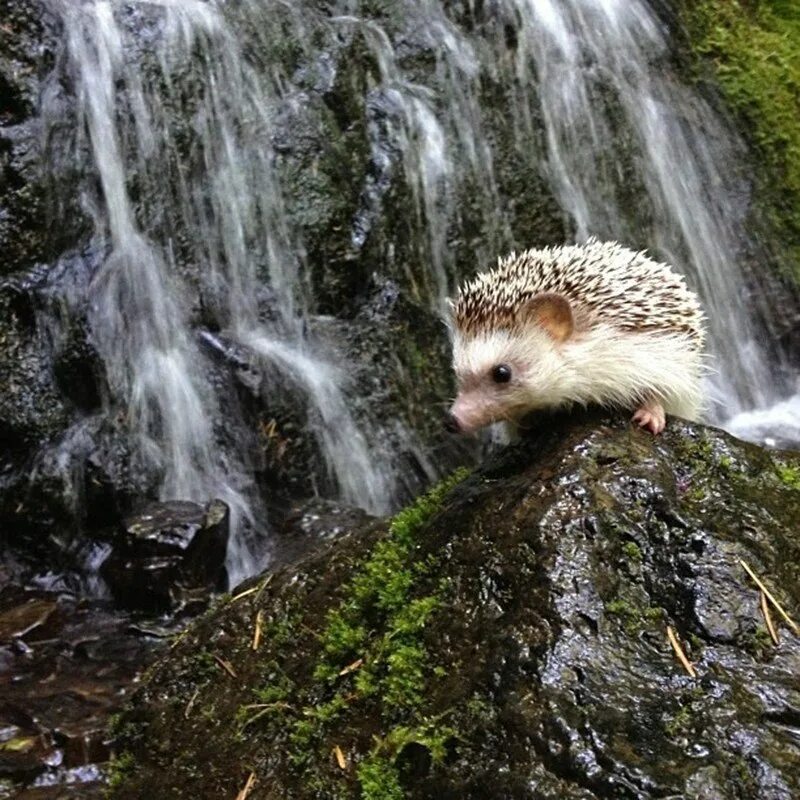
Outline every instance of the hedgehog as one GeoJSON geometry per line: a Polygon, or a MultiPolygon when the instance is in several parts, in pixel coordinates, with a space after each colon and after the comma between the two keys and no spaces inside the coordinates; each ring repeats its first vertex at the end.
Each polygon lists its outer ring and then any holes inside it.
{"type": "Polygon", "coordinates": [[[453,364],[459,390],[445,419],[447,430],[467,434],[494,422],[507,422],[516,430],[525,416],[538,410],[595,405],[633,410],[633,422],[657,435],[665,428],[667,412],[695,421],[702,410],[704,320],[699,301],[680,275],[666,265],[614,242],[605,242],[592,238],[584,244],[530,250],[498,259],[497,268],[479,275],[462,286],[450,308],[449,322],[453,340],[453,364]]]}

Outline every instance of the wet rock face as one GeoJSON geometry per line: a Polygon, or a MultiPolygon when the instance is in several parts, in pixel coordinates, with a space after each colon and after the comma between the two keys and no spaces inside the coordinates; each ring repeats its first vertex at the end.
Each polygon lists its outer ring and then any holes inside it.
{"type": "Polygon", "coordinates": [[[441,487],[393,520],[383,533],[373,523],[337,539],[324,552],[253,583],[257,590],[223,604],[196,624],[136,693],[117,730],[120,748],[128,752],[115,776],[116,798],[234,796],[254,774],[253,798],[581,798],[794,798],[800,793],[800,690],[800,640],[784,624],[777,646],[768,636],[757,590],[739,559],[758,573],[790,615],[800,618],[797,576],[800,566],[800,458],[766,451],[712,429],[673,421],[660,439],[635,430],[623,419],[591,417],[550,420],[458,485],[441,487]],[[698,677],[688,676],[668,643],[667,626],[673,628],[698,677]],[[217,665],[222,657],[237,677],[217,665]]]}
{"type": "Polygon", "coordinates": [[[284,564],[296,560],[323,543],[332,541],[356,528],[365,526],[372,518],[363,510],[354,508],[317,498],[292,509],[287,513],[279,530],[275,532],[271,565],[284,564]]]}
{"type": "MultiPolygon", "coordinates": [[[[67,185],[77,169],[64,140],[67,132],[59,130],[44,131],[40,111],[40,101],[58,49],[58,24],[42,0],[0,0],[0,171],[0,275],[28,268],[38,261],[52,259],[66,248],[73,246],[88,230],[85,215],[80,211],[75,191],[57,191],[66,198],[60,207],[50,203],[61,183],[67,185]],[[49,158],[49,169],[43,166],[49,158]]],[[[52,85],[48,87],[49,102],[59,102],[60,87],[52,85]]]]}
{"type": "Polygon", "coordinates": [[[225,559],[229,533],[229,511],[224,502],[217,500],[204,507],[196,503],[177,501],[151,504],[141,512],[124,520],[124,535],[116,542],[112,552],[102,566],[102,573],[117,601],[127,608],[168,609],[183,598],[192,590],[199,590],[202,597],[210,590],[223,588],[227,582],[225,559]]]}

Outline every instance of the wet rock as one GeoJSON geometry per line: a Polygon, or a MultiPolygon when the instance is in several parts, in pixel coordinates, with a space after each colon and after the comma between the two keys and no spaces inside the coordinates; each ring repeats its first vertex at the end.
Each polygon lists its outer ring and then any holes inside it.
{"type": "Polygon", "coordinates": [[[30,556],[49,559],[56,567],[88,529],[93,532],[116,523],[122,514],[130,510],[129,498],[142,496],[148,487],[141,481],[133,488],[126,448],[128,432],[117,417],[100,412],[100,395],[105,392],[104,369],[91,343],[81,305],[71,302],[85,290],[101,256],[92,248],[66,256],[53,265],[40,265],[0,281],[0,435],[5,446],[0,453],[0,524],[9,534],[6,542],[30,556]]]}
{"type": "Polygon", "coordinates": [[[0,798],[21,798],[55,800],[102,797],[105,765],[112,753],[108,728],[111,715],[118,710],[137,671],[145,667],[180,627],[180,620],[160,617],[157,626],[145,619],[132,620],[129,615],[109,609],[107,603],[80,601],[66,593],[27,590],[5,579],[0,586],[0,618],[3,622],[3,632],[0,636],[0,798]]]}
{"type": "Polygon", "coordinates": [[[15,638],[23,638],[28,634],[46,624],[48,620],[57,607],[57,603],[51,599],[31,599],[21,605],[14,606],[0,613],[0,642],[7,642],[15,638]]]}
{"type": "Polygon", "coordinates": [[[325,467],[324,455],[312,432],[310,417],[313,412],[307,391],[300,383],[291,364],[259,357],[254,351],[233,341],[223,333],[204,331],[199,335],[204,348],[214,360],[219,384],[234,386],[235,392],[222,393],[223,414],[226,420],[225,433],[231,443],[236,442],[236,450],[250,466],[264,498],[271,520],[280,520],[287,511],[304,498],[318,494],[335,496],[337,487],[325,467]]]}
{"type": "Polygon", "coordinates": [[[341,505],[332,501],[317,498],[292,509],[286,514],[280,529],[276,533],[272,554],[272,566],[290,562],[325,543],[333,540],[356,528],[364,526],[372,517],[361,509],[341,505]]]}
{"type": "Polygon", "coordinates": [[[33,314],[4,286],[0,288],[0,390],[0,431],[4,444],[4,459],[10,458],[18,451],[31,451],[63,431],[67,424],[68,412],[53,379],[48,350],[43,344],[34,324],[33,314]]]}
{"type": "Polygon", "coordinates": [[[21,779],[36,775],[44,770],[48,760],[53,758],[50,750],[40,737],[28,735],[13,726],[6,726],[0,734],[3,738],[0,742],[0,777],[9,777],[21,779]]]}
{"type": "MultiPolygon", "coordinates": [[[[77,193],[68,191],[76,166],[67,145],[71,134],[65,138],[61,130],[46,131],[40,112],[40,101],[46,90],[48,74],[53,66],[58,48],[58,25],[47,4],[36,0],[0,0],[0,18],[4,22],[0,34],[0,210],[0,274],[28,268],[38,261],[51,259],[78,242],[87,230],[85,216],[80,208],[77,193]],[[65,198],[64,206],[58,207],[51,201],[56,194],[65,198]],[[47,156],[52,156],[48,170],[41,167],[47,156]]],[[[49,85],[50,101],[56,103],[59,87],[49,85]]]]}
{"type": "Polygon", "coordinates": [[[765,581],[789,614],[800,620],[797,572],[800,567],[800,457],[747,445],[717,430],[672,420],[663,436],[654,438],[616,417],[594,414],[546,419],[468,478],[450,480],[386,525],[367,524],[335,539],[318,554],[252,582],[260,590],[218,607],[200,620],[150,674],[127,708],[117,729],[118,745],[127,753],[114,798],[234,796],[254,773],[253,798],[484,798],[568,799],[693,797],[788,799],[800,794],[800,698],[796,678],[800,663],[800,640],[782,622],[778,646],[769,639],[755,586],[740,563],[742,559],[765,581]],[[673,628],[698,676],[687,675],[667,640],[667,627],[673,628]]]}
{"type": "Polygon", "coordinates": [[[229,532],[229,509],[222,501],[216,500],[204,507],[193,502],[177,501],[151,504],[141,512],[125,520],[123,533],[102,568],[102,573],[117,601],[126,607],[152,609],[169,608],[193,590],[206,591],[223,588],[227,581],[225,561],[229,532]]]}

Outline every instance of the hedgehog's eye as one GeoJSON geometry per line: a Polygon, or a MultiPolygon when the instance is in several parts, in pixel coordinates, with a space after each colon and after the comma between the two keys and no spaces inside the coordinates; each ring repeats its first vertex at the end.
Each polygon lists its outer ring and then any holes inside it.
{"type": "Polygon", "coordinates": [[[506,383],[510,381],[512,376],[512,370],[507,364],[499,364],[493,368],[491,374],[492,378],[495,383],[506,383]]]}

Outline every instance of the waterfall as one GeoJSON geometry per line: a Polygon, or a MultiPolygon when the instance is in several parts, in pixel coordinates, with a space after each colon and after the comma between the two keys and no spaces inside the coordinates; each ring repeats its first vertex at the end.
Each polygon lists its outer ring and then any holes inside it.
{"type": "MultiPolygon", "coordinates": [[[[205,342],[231,341],[264,370],[301,393],[312,435],[340,500],[382,514],[394,507],[403,478],[385,434],[404,441],[428,476],[436,475],[436,465],[398,421],[371,423],[369,413],[355,414],[351,366],[309,331],[317,302],[300,226],[291,214],[275,144],[296,119],[300,129],[337,74],[339,49],[361,40],[375,67],[364,68],[363,111],[369,154],[357,211],[351,220],[350,245],[357,254],[387,211],[388,189],[404,181],[409,203],[410,256],[398,267],[410,295],[435,311],[469,270],[488,267],[506,249],[550,244],[507,187],[535,175],[549,187],[570,239],[615,238],[630,246],[644,246],[682,270],[707,307],[714,371],[710,384],[713,418],[746,435],[751,424],[762,430],[779,398],[771,373],[772,354],[762,341],[771,316],[743,262],[742,187],[729,174],[743,147],[703,98],[681,83],[670,67],[668,31],[647,0],[500,0],[492,4],[448,4],[433,0],[410,0],[378,15],[356,0],[339,0],[323,12],[312,3],[277,0],[49,0],[64,23],[64,53],[55,71],[76,97],[75,152],[87,178],[78,189],[94,221],[94,249],[104,254],[85,297],[92,340],[106,367],[109,390],[105,411],[126,427],[137,469],[157,477],[162,499],[224,499],[232,509],[234,532],[228,568],[234,581],[263,564],[267,529],[251,469],[234,444],[223,444],[222,398],[233,389],[215,384],[205,342]],[[278,11],[298,59],[286,68],[271,29],[278,11]],[[498,118],[513,145],[500,186],[498,118]],[[510,157],[526,177],[508,176],[510,157]]],[[[63,442],[84,442],[87,436],[67,435],[63,442]]]]}
{"type": "Polygon", "coordinates": [[[564,210],[569,214],[578,241],[593,236],[646,243],[651,250],[680,269],[701,296],[707,315],[715,373],[709,382],[717,421],[752,407],[774,402],[769,350],[758,340],[763,334],[754,315],[739,252],[744,232],[738,229],[736,187],[728,178],[729,166],[741,156],[740,148],[707,103],[680,83],[670,69],[667,30],[645,0],[512,0],[511,9],[519,18],[520,38],[516,57],[519,80],[530,86],[537,79],[547,142],[546,165],[548,176],[564,210]],[[643,225],[641,211],[631,212],[630,186],[642,186],[635,202],[647,206],[643,225]],[[621,126],[630,136],[628,156],[614,147],[621,126]]]}
{"type": "MultiPolygon", "coordinates": [[[[202,379],[203,365],[188,329],[179,283],[167,252],[162,252],[138,226],[126,182],[127,157],[123,150],[126,132],[119,129],[115,86],[125,69],[122,33],[114,18],[111,4],[100,2],[92,5],[65,7],[67,45],[79,92],[80,110],[105,199],[105,213],[96,215],[97,234],[108,240],[108,254],[92,281],[89,302],[89,319],[96,346],[106,367],[110,389],[125,406],[126,424],[129,428],[140,467],[161,473],[161,497],[205,500],[216,495],[231,507],[231,522],[235,529],[250,517],[250,508],[242,491],[244,482],[236,463],[221,464],[215,453],[213,426],[216,410],[213,396],[202,379]]],[[[155,136],[146,119],[145,100],[136,75],[126,82],[132,107],[138,109],[137,132],[144,159],[155,136]]],[[[230,566],[235,576],[250,568],[248,556],[234,548],[230,566]]]]}
{"type": "MultiPolygon", "coordinates": [[[[433,0],[417,0],[407,4],[407,12],[424,38],[424,45],[435,55],[438,89],[415,82],[401,67],[393,42],[387,30],[374,20],[350,16],[333,18],[337,25],[355,27],[363,36],[379,67],[380,81],[368,98],[370,115],[373,119],[373,159],[376,164],[386,164],[381,148],[388,137],[400,152],[404,175],[414,199],[418,222],[426,231],[426,240],[418,255],[427,261],[429,278],[428,299],[433,308],[443,312],[446,299],[453,293],[454,259],[448,240],[448,229],[459,216],[455,192],[469,175],[481,189],[480,202],[483,215],[490,219],[500,205],[490,149],[482,123],[478,92],[480,65],[475,47],[464,32],[447,17],[440,2],[433,0]],[[389,133],[379,130],[375,117],[388,117],[390,129],[389,133]]],[[[498,240],[510,237],[507,222],[501,218],[494,223],[498,229],[490,241],[481,243],[479,257],[485,264],[494,259],[498,240]]],[[[357,246],[363,242],[361,227],[356,219],[354,234],[357,246]]],[[[409,275],[412,283],[420,277],[409,275]]]]}
{"type": "Polygon", "coordinates": [[[235,453],[221,449],[214,436],[221,422],[216,396],[207,376],[209,368],[190,328],[189,311],[196,291],[173,255],[178,246],[193,259],[201,278],[200,301],[212,306],[220,324],[269,369],[286,371],[305,391],[312,425],[329,469],[339,485],[341,499],[376,513],[386,512],[391,504],[393,475],[351,417],[344,395],[342,372],[319,355],[304,334],[305,301],[298,243],[293,241],[272,166],[271,118],[276,102],[267,85],[246,62],[237,38],[215,4],[189,0],[130,3],[95,0],[58,6],[66,29],[67,67],[77,89],[80,130],[86,130],[91,159],[101,182],[102,203],[88,197],[85,204],[94,208],[96,238],[107,244],[108,254],[91,283],[88,317],[94,342],[107,369],[112,402],[123,404],[138,468],[159,474],[161,499],[222,499],[230,506],[233,537],[227,565],[233,582],[251,573],[263,560],[264,543],[244,533],[255,525],[251,482],[235,453]],[[155,24],[156,59],[137,58],[136,43],[128,27],[135,12],[134,24],[155,24]],[[257,300],[262,279],[271,286],[279,319],[268,327],[260,322],[257,300]],[[175,113],[185,102],[185,70],[201,64],[190,121],[175,113]],[[146,208],[149,229],[144,229],[135,212],[130,173],[146,208]],[[185,137],[191,137],[191,158],[181,152],[185,137]]]}
{"type": "MultiPolygon", "coordinates": [[[[765,341],[774,327],[763,283],[743,267],[744,231],[741,182],[731,177],[730,165],[742,160],[745,148],[704,99],[682,83],[670,65],[669,32],[648,0],[504,0],[485,13],[490,23],[472,37],[446,16],[440,2],[417,0],[405,5],[405,14],[426,37],[437,62],[435,87],[416,84],[404,70],[391,37],[373,20],[346,19],[359,23],[379,65],[382,82],[379,90],[394,109],[396,143],[402,154],[405,175],[427,224],[429,269],[434,299],[441,300],[452,288],[453,265],[446,232],[459,219],[456,199],[467,175],[475,180],[483,216],[493,221],[491,245],[510,241],[511,222],[502,213],[479,93],[480,77],[513,84],[507,120],[519,130],[518,157],[543,171],[577,241],[595,236],[645,248],[678,268],[702,298],[708,321],[711,374],[708,381],[711,419],[747,436],[750,410],[762,409],[762,419],[781,398],[774,376],[775,347],[765,341]],[[535,139],[537,125],[544,128],[542,151],[525,152],[524,136],[535,139]],[[513,46],[509,47],[508,28],[515,31],[513,46]]],[[[477,262],[486,268],[497,253],[479,251],[477,262]]],[[[554,242],[518,241],[517,247],[554,242]]]]}

